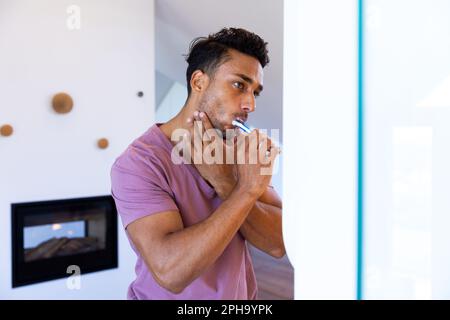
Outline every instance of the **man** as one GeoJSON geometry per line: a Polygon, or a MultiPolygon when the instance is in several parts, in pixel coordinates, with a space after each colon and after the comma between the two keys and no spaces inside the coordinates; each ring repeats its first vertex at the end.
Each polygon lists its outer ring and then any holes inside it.
{"type": "MultiPolygon", "coordinates": [[[[188,64],[187,74],[188,98],[180,113],[165,124],[156,124],[130,145],[114,164],[111,171],[112,193],[132,247],[138,258],[136,266],[137,279],[129,286],[128,299],[255,299],[257,292],[255,276],[246,241],[274,257],[281,258],[285,253],[281,230],[281,200],[273,188],[269,186],[271,175],[261,174],[261,170],[268,167],[260,159],[255,163],[240,162],[208,164],[201,162],[174,164],[172,135],[178,130],[183,129],[190,133],[189,142],[193,141],[196,132],[202,136],[213,129],[218,129],[217,134],[233,128],[232,121],[238,119],[244,122],[255,107],[255,98],[262,91],[263,68],[269,61],[265,42],[258,36],[244,29],[226,28],[215,34],[194,40],[186,60],[188,64]]],[[[258,139],[258,149],[264,144],[268,146],[266,152],[271,169],[278,152],[268,137],[255,130],[245,137],[258,139]]],[[[248,139],[243,139],[241,145],[247,158],[253,152],[248,139]]],[[[220,142],[226,150],[228,143],[220,138],[220,142]]]]}

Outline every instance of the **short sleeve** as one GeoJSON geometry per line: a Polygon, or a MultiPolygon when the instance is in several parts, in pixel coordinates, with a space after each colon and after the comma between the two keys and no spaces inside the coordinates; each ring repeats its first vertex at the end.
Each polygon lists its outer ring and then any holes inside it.
{"type": "Polygon", "coordinates": [[[175,202],[171,191],[167,183],[161,176],[161,172],[158,172],[158,168],[141,162],[137,166],[135,162],[126,161],[120,165],[116,163],[112,166],[111,173],[111,193],[116,205],[117,210],[122,220],[123,226],[126,228],[129,224],[138,219],[146,216],[165,211],[179,211],[175,202]]]}

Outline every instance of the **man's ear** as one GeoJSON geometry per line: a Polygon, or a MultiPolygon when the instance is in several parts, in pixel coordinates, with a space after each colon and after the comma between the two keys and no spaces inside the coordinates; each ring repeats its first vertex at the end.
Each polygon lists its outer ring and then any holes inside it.
{"type": "Polygon", "coordinates": [[[206,89],[209,84],[209,77],[207,74],[200,70],[195,70],[192,75],[190,83],[192,91],[199,92],[200,92],[206,89]]]}

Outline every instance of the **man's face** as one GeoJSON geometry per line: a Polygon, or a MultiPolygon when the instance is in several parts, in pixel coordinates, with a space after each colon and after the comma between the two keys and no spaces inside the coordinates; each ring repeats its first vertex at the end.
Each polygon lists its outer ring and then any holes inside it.
{"type": "Polygon", "coordinates": [[[206,112],[214,127],[224,133],[228,129],[235,129],[231,122],[237,118],[243,122],[247,121],[248,113],[253,112],[256,106],[255,99],[262,91],[263,73],[262,67],[257,59],[248,55],[239,52],[235,50],[229,50],[229,59],[218,67],[200,101],[199,110],[206,112]]]}

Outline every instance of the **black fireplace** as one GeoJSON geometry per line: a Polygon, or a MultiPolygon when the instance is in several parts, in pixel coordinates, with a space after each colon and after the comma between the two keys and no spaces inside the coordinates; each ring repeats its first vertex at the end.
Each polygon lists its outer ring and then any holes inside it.
{"type": "Polygon", "coordinates": [[[113,198],[109,196],[94,197],[25,203],[16,203],[11,205],[12,223],[12,288],[26,285],[70,276],[67,268],[74,265],[78,267],[82,274],[118,267],[117,254],[117,213],[113,198]]]}

